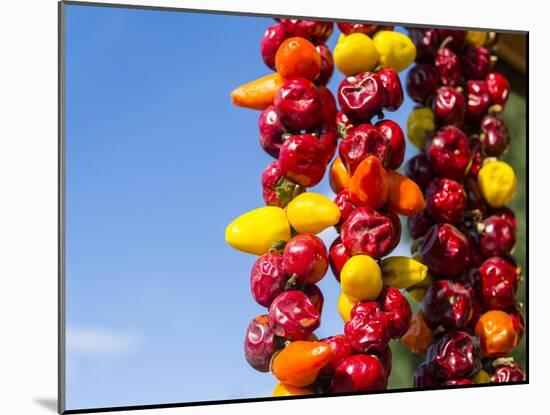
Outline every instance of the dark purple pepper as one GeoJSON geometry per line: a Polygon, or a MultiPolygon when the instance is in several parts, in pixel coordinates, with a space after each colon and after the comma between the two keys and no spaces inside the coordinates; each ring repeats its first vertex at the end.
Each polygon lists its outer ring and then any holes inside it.
{"type": "Polygon", "coordinates": [[[455,87],[459,85],[462,74],[461,62],[457,54],[449,48],[440,48],[435,59],[435,66],[439,74],[440,83],[445,86],[455,87]]]}
{"type": "Polygon", "coordinates": [[[439,74],[437,70],[434,66],[422,64],[420,64],[411,68],[407,74],[406,83],[406,90],[411,99],[420,104],[425,105],[430,97],[434,95],[439,84],[439,74]]]}
{"type": "Polygon", "coordinates": [[[415,156],[414,156],[408,160],[405,166],[405,175],[412,180],[423,190],[427,187],[428,184],[432,181],[435,176],[428,158],[424,153],[421,153],[415,156]]]}
{"type": "Polygon", "coordinates": [[[481,121],[480,125],[481,133],[480,138],[486,154],[492,157],[498,157],[504,153],[507,149],[509,144],[509,132],[508,127],[505,121],[492,115],[486,115],[481,121]]]}
{"type": "Polygon", "coordinates": [[[487,48],[479,46],[468,47],[462,56],[462,66],[464,75],[467,79],[476,80],[482,80],[486,77],[492,66],[490,53],[487,48]]]}
{"type": "Polygon", "coordinates": [[[433,108],[434,114],[440,126],[453,125],[459,127],[463,124],[466,112],[466,101],[463,94],[456,89],[448,86],[444,86],[437,89],[433,103],[433,108]]]}
{"type": "Polygon", "coordinates": [[[451,330],[445,333],[434,343],[427,349],[426,361],[431,372],[435,376],[440,379],[445,380],[460,378],[468,378],[474,376],[481,368],[479,348],[475,341],[467,332],[451,330]]]}
{"type": "Polygon", "coordinates": [[[466,115],[469,120],[474,121],[480,120],[487,112],[491,104],[491,97],[484,81],[469,80],[466,84],[467,94],[467,98],[466,115]]]}
{"type": "Polygon", "coordinates": [[[437,280],[428,288],[423,301],[423,312],[427,323],[433,329],[439,326],[447,328],[462,328],[466,327],[472,316],[472,300],[470,294],[462,284],[448,280],[437,280]]]}
{"type": "Polygon", "coordinates": [[[516,240],[516,232],[514,226],[507,219],[497,216],[490,216],[483,221],[479,238],[481,251],[486,258],[494,256],[506,256],[513,250],[516,240]]]}
{"type": "Polygon", "coordinates": [[[407,223],[409,231],[411,238],[416,239],[421,237],[425,235],[434,223],[433,218],[432,219],[425,209],[423,211],[416,215],[411,216],[407,218],[407,223]]]}
{"type": "Polygon", "coordinates": [[[267,315],[261,315],[253,318],[247,329],[245,338],[244,347],[245,357],[248,363],[255,369],[261,372],[268,372],[273,353],[279,348],[274,334],[270,327],[267,315]]]}
{"type": "Polygon", "coordinates": [[[428,266],[430,273],[435,276],[446,276],[451,277],[459,274],[467,268],[469,261],[469,246],[466,237],[456,228],[452,225],[444,223],[433,225],[424,237],[420,249],[420,253],[423,263],[428,266]]]}
{"type": "Polygon", "coordinates": [[[408,28],[409,35],[416,47],[417,54],[416,59],[417,62],[426,63],[432,63],[437,53],[440,42],[437,29],[408,28]]]}

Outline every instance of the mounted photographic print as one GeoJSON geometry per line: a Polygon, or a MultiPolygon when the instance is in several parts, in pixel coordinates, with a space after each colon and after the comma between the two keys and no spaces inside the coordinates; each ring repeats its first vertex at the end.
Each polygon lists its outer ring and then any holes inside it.
{"type": "Polygon", "coordinates": [[[270,16],[209,11],[60,2],[60,412],[73,413],[104,409],[146,408],[487,386],[527,382],[527,138],[527,32],[462,28],[321,19],[316,17],[270,16]]]}

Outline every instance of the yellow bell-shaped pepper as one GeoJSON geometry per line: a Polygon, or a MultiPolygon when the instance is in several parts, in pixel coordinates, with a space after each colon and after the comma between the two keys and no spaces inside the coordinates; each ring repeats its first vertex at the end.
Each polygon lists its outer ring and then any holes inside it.
{"type": "Polygon", "coordinates": [[[375,260],[369,256],[365,255],[355,255],[348,259],[341,270],[340,277],[342,292],[353,300],[359,301],[368,300],[375,300],[379,295],[382,290],[383,286],[382,274],[379,266],[375,260]]]}
{"type": "Polygon", "coordinates": [[[225,236],[226,242],[234,248],[241,251],[257,255],[261,255],[268,252],[275,242],[284,241],[288,241],[291,236],[291,232],[290,225],[284,210],[278,207],[272,206],[266,206],[248,212],[240,216],[230,223],[226,229],[225,236]]]}
{"type": "Polygon", "coordinates": [[[341,72],[347,76],[354,75],[366,71],[371,71],[376,65],[378,61],[379,55],[375,46],[371,38],[363,33],[353,33],[349,35],[341,35],[337,44],[334,50],[334,59],[335,65],[341,72]]]}
{"type": "Polygon", "coordinates": [[[343,321],[346,322],[350,320],[350,314],[352,309],[358,301],[352,299],[343,293],[342,292],[339,296],[338,301],[338,309],[340,316],[341,316],[343,321]]]}
{"type": "Polygon", "coordinates": [[[300,388],[282,383],[278,383],[275,387],[273,391],[273,397],[290,396],[309,395],[314,394],[310,389],[300,388]]]}
{"type": "Polygon", "coordinates": [[[427,107],[415,108],[409,115],[407,122],[407,134],[409,141],[419,149],[424,149],[426,143],[436,129],[435,116],[432,110],[427,107]]]}
{"type": "Polygon", "coordinates": [[[478,174],[478,186],[484,198],[491,207],[496,208],[504,206],[514,198],[516,192],[517,180],[513,168],[505,162],[496,160],[490,160],[483,164],[478,174]]]}
{"type": "Polygon", "coordinates": [[[482,46],[486,43],[488,34],[487,32],[477,31],[467,31],[466,39],[466,43],[473,46],[482,46]]]}
{"type": "Polygon", "coordinates": [[[403,256],[396,256],[392,257],[389,257],[381,261],[381,268],[384,285],[400,289],[405,289],[418,284],[425,280],[428,274],[428,267],[421,263],[411,258],[403,256]]]}
{"type": "Polygon", "coordinates": [[[407,35],[393,31],[382,30],[377,32],[373,37],[373,41],[379,55],[379,63],[384,66],[393,68],[397,73],[407,68],[416,59],[416,48],[413,42],[407,35]]]}
{"type": "Polygon", "coordinates": [[[309,233],[316,234],[331,226],[336,225],[340,219],[340,211],[337,205],[331,200],[321,194],[310,192],[299,194],[287,206],[286,211],[288,220],[293,228],[300,233],[309,233]]]}

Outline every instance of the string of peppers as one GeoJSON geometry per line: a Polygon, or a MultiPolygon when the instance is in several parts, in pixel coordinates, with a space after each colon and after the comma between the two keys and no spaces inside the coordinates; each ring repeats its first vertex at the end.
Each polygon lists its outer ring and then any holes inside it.
{"type": "MultiPolygon", "coordinates": [[[[414,332],[421,315],[417,313],[411,322],[411,307],[400,289],[406,289],[417,299],[433,279],[432,266],[422,257],[387,257],[400,241],[401,227],[398,214],[408,216],[411,222],[422,216],[426,205],[421,187],[413,180],[394,171],[403,163],[406,139],[398,124],[384,118],[383,110],[396,111],[403,102],[403,91],[397,72],[406,68],[415,60],[417,48],[410,38],[387,27],[363,24],[338,23],[342,32],[333,56],[325,43],[334,30],[331,22],[277,18],[277,23],[268,28],[261,42],[261,53],[265,64],[276,72],[237,88],[231,94],[235,105],[262,111],[259,121],[261,147],[276,160],[268,165],[262,175],[263,196],[267,206],[250,211],[233,221],[226,229],[226,241],[236,249],[259,256],[253,266],[250,279],[253,298],[269,310],[251,321],[247,329],[244,346],[246,361],[261,372],[271,371],[279,382],[272,394],[279,396],[376,390],[386,388],[391,369],[390,339],[405,337],[412,349],[426,333],[416,336],[414,332]],[[312,333],[319,327],[324,300],[322,292],[316,285],[325,275],[329,266],[342,287],[338,308],[345,323],[344,333],[320,340],[312,333]],[[321,182],[329,165],[329,182],[337,195],[333,202],[322,195],[305,190],[321,182]],[[338,88],[339,113],[333,95],[326,87],[335,66],[346,76],[338,88]],[[328,251],[317,234],[334,225],[339,234],[328,251]],[[370,123],[376,115],[378,123],[370,123]]],[[[415,127],[408,124],[409,139],[415,127]]]]}
{"type": "Polygon", "coordinates": [[[510,85],[505,77],[492,69],[497,57],[492,56],[496,42],[495,33],[439,29],[408,29],[417,49],[416,65],[407,73],[406,92],[419,106],[412,111],[408,120],[408,137],[422,152],[410,160],[406,167],[407,174],[424,190],[427,208],[407,221],[410,234],[415,241],[412,250],[429,269],[430,277],[410,293],[423,304],[422,310],[415,314],[408,332],[402,339],[405,346],[426,357],[414,375],[414,386],[420,387],[525,381],[525,372],[508,354],[518,345],[525,331],[520,305],[515,299],[521,277],[520,270],[511,254],[515,244],[517,226],[514,214],[506,205],[514,196],[516,189],[516,176],[511,166],[498,159],[509,147],[509,128],[500,116],[510,95],[510,85]]]}

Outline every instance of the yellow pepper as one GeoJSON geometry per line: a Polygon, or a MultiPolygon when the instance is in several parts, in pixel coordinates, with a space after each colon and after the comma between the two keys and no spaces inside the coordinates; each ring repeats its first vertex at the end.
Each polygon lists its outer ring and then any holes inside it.
{"type": "Polygon", "coordinates": [[[477,374],[472,380],[477,384],[483,384],[490,383],[491,381],[489,374],[484,370],[480,370],[477,374]]]}
{"type": "Polygon", "coordinates": [[[382,30],[377,32],[373,37],[373,41],[379,55],[379,63],[385,66],[393,68],[397,73],[407,68],[416,59],[416,47],[410,38],[406,35],[395,31],[382,30]]]}
{"type": "Polygon", "coordinates": [[[321,194],[310,192],[299,194],[287,206],[286,211],[288,220],[294,229],[300,233],[311,233],[316,234],[331,226],[336,225],[340,219],[340,211],[337,205],[331,200],[321,194]]]}
{"type": "Polygon", "coordinates": [[[310,390],[304,388],[300,388],[285,384],[280,383],[275,386],[273,393],[273,397],[289,396],[310,395],[314,393],[310,390]]]}
{"type": "Polygon", "coordinates": [[[403,256],[396,256],[392,257],[389,257],[381,261],[381,268],[384,285],[391,286],[400,289],[405,289],[420,283],[426,279],[428,271],[427,266],[411,258],[403,256]]]}
{"type": "Polygon", "coordinates": [[[334,50],[334,59],[335,65],[345,76],[355,75],[362,72],[372,70],[376,66],[379,56],[376,48],[371,38],[363,33],[353,33],[347,36],[340,36],[339,40],[334,50]]]}
{"type": "Polygon", "coordinates": [[[415,108],[409,115],[407,122],[407,135],[411,143],[420,149],[424,149],[426,143],[430,137],[436,130],[435,117],[433,111],[427,107],[415,108]]]}
{"type": "Polygon", "coordinates": [[[339,296],[338,301],[338,310],[341,317],[344,322],[346,322],[350,320],[350,314],[352,309],[358,301],[354,300],[350,298],[342,292],[339,296]]]}
{"type": "Polygon", "coordinates": [[[513,168],[505,162],[496,160],[490,160],[483,164],[478,174],[478,185],[483,196],[489,205],[495,208],[502,207],[512,200],[515,194],[517,185],[517,180],[513,168]]]}
{"type": "Polygon", "coordinates": [[[377,298],[382,290],[383,286],[382,274],[379,266],[375,260],[369,256],[365,255],[356,255],[348,259],[341,270],[340,277],[342,292],[351,299],[356,301],[373,300],[377,298]]]}
{"type": "Polygon", "coordinates": [[[466,37],[466,43],[473,46],[483,46],[486,42],[488,34],[487,32],[477,31],[468,31],[466,37]]]}
{"type": "Polygon", "coordinates": [[[226,242],[234,248],[241,251],[253,254],[260,255],[268,252],[275,242],[282,241],[288,241],[291,236],[290,226],[285,211],[279,207],[271,206],[266,206],[248,212],[240,216],[230,223],[226,229],[225,236],[226,242]]]}

